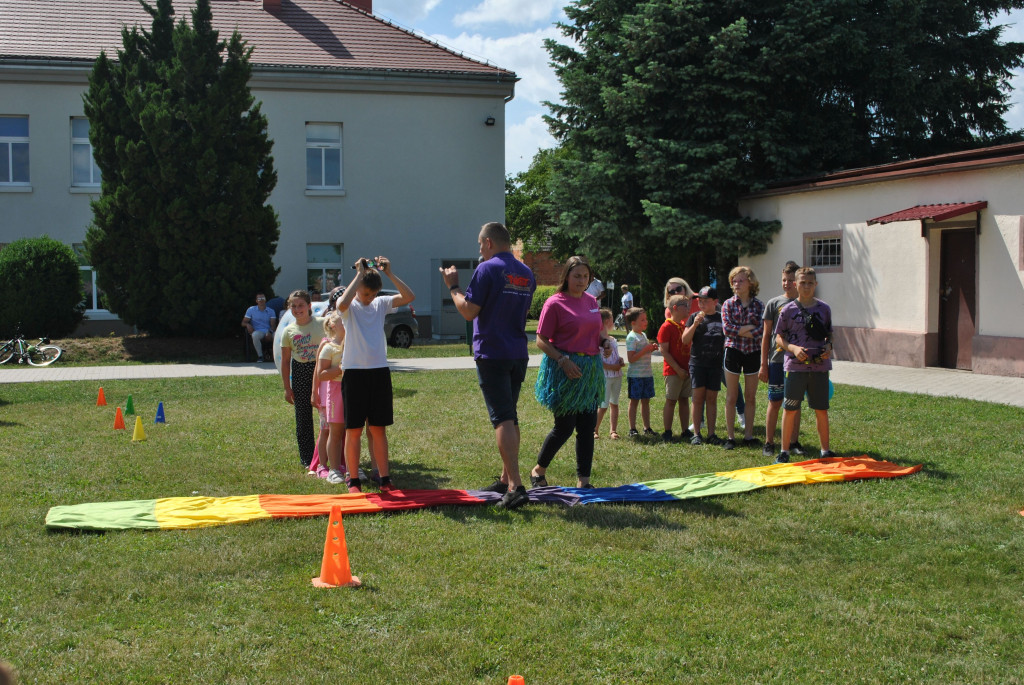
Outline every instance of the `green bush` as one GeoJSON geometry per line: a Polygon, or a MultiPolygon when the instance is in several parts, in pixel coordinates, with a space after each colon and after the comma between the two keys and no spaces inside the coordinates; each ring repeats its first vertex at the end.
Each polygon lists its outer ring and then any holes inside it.
{"type": "Polygon", "coordinates": [[[11,338],[19,324],[21,332],[27,337],[49,336],[55,338],[65,337],[73,332],[81,320],[85,309],[84,296],[78,262],[71,247],[45,236],[18,240],[0,250],[0,337],[11,338]]]}
{"type": "Polygon", "coordinates": [[[557,291],[557,286],[546,286],[540,285],[536,287],[528,316],[529,319],[539,319],[542,308],[547,299],[557,291]]]}

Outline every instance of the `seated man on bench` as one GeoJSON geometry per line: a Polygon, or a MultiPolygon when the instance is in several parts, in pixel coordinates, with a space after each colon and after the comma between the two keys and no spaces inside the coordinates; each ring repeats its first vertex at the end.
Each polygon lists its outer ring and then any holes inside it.
{"type": "Polygon", "coordinates": [[[251,337],[256,353],[257,361],[272,361],[272,352],[268,355],[264,355],[263,344],[272,345],[274,334],[277,324],[276,312],[267,306],[265,294],[261,292],[256,294],[256,305],[248,307],[241,323],[251,337]]]}

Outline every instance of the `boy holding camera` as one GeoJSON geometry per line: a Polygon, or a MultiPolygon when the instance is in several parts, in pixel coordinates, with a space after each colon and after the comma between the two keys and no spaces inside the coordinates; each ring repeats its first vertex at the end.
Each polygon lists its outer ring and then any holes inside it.
{"type": "Polygon", "coordinates": [[[381,480],[380,492],[394,491],[389,474],[389,458],[386,426],[393,424],[393,396],[390,370],[387,360],[387,345],[383,328],[386,315],[415,300],[414,292],[391,271],[390,261],[382,255],[372,260],[361,258],[355,264],[356,274],[335,307],[341,314],[346,332],[346,340],[341,363],[343,374],[341,388],[344,408],[346,465],[350,476],[349,493],[362,492],[358,471],[363,426],[368,424],[381,480]],[[377,296],[383,285],[379,270],[389,277],[399,291],[397,296],[377,296]]]}
{"type": "Polygon", "coordinates": [[[833,328],[830,306],[814,297],[816,286],[816,274],[813,268],[803,267],[796,271],[797,299],[781,309],[776,327],[776,343],[785,353],[784,367],[786,374],[784,386],[784,407],[781,451],[775,463],[789,463],[789,446],[795,441],[794,429],[804,394],[807,394],[809,407],[815,411],[817,428],[821,444],[821,458],[836,456],[829,450],[829,373],[831,366],[833,328]]]}

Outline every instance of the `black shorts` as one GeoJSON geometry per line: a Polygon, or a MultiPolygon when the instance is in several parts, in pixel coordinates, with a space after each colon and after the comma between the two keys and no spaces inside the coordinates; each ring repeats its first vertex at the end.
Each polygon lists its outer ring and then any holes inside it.
{"type": "Polygon", "coordinates": [[[755,375],[759,373],[760,365],[760,352],[744,353],[735,348],[725,348],[724,365],[724,369],[729,372],[734,374],[755,375]]]}
{"type": "Polygon", "coordinates": [[[829,410],[829,371],[803,372],[791,371],[786,373],[784,388],[785,398],[784,409],[792,411],[799,410],[803,399],[806,393],[809,407],[813,410],[829,410]]]}
{"type": "Polygon", "coordinates": [[[388,426],[393,424],[393,396],[390,367],[383,367],[372,369],[349,369],[344,371],[341,383],[346,428],[361,429],[367,422],[372,426],[388,426]]]}
{"type": "Polygon", "coordinates": [[[502,423],[511,420],[518,426],[517,406],[521,385],[525,379],[528,359],[476,359],[478,380],[492,425],[496,428],[502,423]]]}

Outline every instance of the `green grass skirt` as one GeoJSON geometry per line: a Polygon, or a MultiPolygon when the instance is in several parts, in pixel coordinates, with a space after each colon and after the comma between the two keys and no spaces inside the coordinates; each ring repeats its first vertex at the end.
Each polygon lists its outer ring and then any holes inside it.
{"type": "Polygon", "coordinates": [[[542,358],[535,388],[535,398],[557,416],[575,413],[594,412],[604,400],[605,388],[605,379],[600,356],[575,353],[569,353],[570,358],[582,372],[582,376],[574,380],[568,378],[556,362],[545,354],[542,358]]]}

